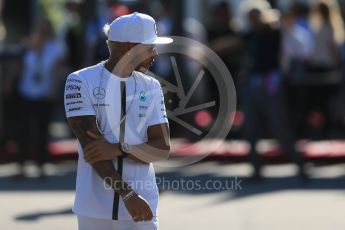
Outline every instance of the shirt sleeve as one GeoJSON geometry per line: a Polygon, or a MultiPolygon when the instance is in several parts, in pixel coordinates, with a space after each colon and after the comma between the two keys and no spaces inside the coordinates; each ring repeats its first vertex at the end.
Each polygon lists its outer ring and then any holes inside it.
{"type": "Polygon", "coordinates": [[[158,124],[168,123],[167,113],[166,110],[164,102],[164,97],[162,89],[160,84],[157,80],[154,85],[155,85],[152,91],[153,100],[152,101],[153,105],[152,106],[152,110],[150,111],[150,115],[148,123],[148,126],[150,126],[158,124]]]}
{"type": "Polygon", "coordinates": [[[88,87],[86,80],[82,78],[76,74],[70,74],[66,80],[64,98],[65,110],[67,118],[77,116],[96,115],[95,111],[92,105],[92,101],[89,94],[88,87]]]}

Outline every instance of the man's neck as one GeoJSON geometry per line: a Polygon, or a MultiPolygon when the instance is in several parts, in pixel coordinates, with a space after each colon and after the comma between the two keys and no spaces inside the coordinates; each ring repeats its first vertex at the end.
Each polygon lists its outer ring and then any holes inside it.
{"type": "Polygon", "coordinates": [[[132,75],[133,69],[129,68],[123,69],[125,68],[119,68],[115,69],[116,64],[117,66],[118,60],[113,59],[109,58],[104,64],[104,67],[110,72],[119,77],[125,78],[132,75]]]}

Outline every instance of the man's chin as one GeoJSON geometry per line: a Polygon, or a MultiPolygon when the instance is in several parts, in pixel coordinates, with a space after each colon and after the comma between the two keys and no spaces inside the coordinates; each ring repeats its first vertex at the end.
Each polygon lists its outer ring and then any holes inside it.
{"type": "Polygon", "coordinates": [[[149,70],[152,65],[150,64],[143,64],[139,66],[137,66],[139,67],[135,69],[142,72],[148,71],[146,70],[149,70]]]}

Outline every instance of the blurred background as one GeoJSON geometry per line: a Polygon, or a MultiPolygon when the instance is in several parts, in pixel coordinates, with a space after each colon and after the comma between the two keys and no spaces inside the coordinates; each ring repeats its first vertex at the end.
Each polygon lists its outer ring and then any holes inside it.
{"type": "Polygon", "coordinates": [[[217,88],[217,80],[222,76],[214,75],[207,70],[195,89],[191,90],[203,66],[185,55],[163,54],[157,59],[151,71],[173,85],[180,87],[187,93],[182,95],[163,84],[167,110],[175,113],[188,93],[192,92],[190,100],[183,107],[187,112],[169,117],[172,139],[172,158],[203,157],[202,161],[189,166],[177,167],[160,164],[156,165],[158,185],[161,190],[160,215],[161,229],[189,228],[199,230],[212,228],[219,229],[345,229],[345,220],[341,214],[345,199],[345,61],[344,28],[345,0],[177,0],[173,1],[161,0],[0,0],[0,196],[2,220],[0,229],[76,229],[76,222],[71,211],[74,195],[77,153],[75,140],[66,121],[63,102],[64,83],[69,73],[98,63],[109,56],[102,27],[119,16],[137,11],[149,14],[157,20],[158,35],[187,37],[203,43],[219,56],[230,72],[236,93],[236,106],[220,121],[233,128],[223,139],[204,140],[214,125],[222,109],[219,105],[221,100],[234,100],[234,98],[224,98],[217,88]],[[188,181],[192,186],[183,187],[181,179],[188,181]],[[211,106],[203,106],[211,101],[216,102],[211,106]],[[175,70],[181,77],[181,86],[175,70]],[[179,186],[170,186],[176,181],[179,186]]]}

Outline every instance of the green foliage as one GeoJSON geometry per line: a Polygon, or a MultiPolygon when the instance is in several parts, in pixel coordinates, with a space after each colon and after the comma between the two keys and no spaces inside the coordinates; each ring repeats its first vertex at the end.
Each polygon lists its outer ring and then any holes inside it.
{"type": "Polygon", "coordinates": [[[64,21],[64,12],[65,14],[64,5],[66,1],[67,0],[38,0],[39,7],[41,12],[44,17],[50,20],[55,30],[56,29],[60,27],[61,27],[64,21]]]}

